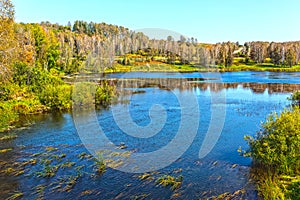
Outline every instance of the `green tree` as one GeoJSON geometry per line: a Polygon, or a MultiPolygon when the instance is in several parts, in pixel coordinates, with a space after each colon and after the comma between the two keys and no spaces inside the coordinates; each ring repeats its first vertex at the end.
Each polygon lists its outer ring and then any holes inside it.
{"type": "Polygon", "coordinates": [[[59,58],[60,54],[60,50],[59,49],[60,45],[52,30],[46,27],[44,27],[38,24],[32,24],[31,29],[33,33],[35,47],[36,55],[36,66],[39,66],[48,71],[53,68],[59,69],[57,67],[57,62],[59,58]]]}
{"type": "Polygon", "coordinates": [[[36,64],[42,66],[40,67],[45,67],[46,63],[46,44],[47,46],[46,38],[46,34],[45,32],[40,25],[36,24],[34,24],[31,26],[31,30],[33,33],[34,40],[36,55],[36,64]]]}
{"type": "Polygon", "coordinates": [[[286,51],[285,56],[286,66],[287,64],[290,68],[291,67],[296,64],[296,56],[295,51],[291,48],[290,48],[286,51]]]}
{"type": "Polygon", "coordinates": [[[60,55],[60,51],[59,49],[60,45],[57,40],[57,39],[52,31],[51,31],[47,34],[49,34],[48,39],[49,37],[49,43],[46,50],[47,69],[48,71],[53,68],[60,70],[57,65],[57,61],[58,61],[60,55]]]}

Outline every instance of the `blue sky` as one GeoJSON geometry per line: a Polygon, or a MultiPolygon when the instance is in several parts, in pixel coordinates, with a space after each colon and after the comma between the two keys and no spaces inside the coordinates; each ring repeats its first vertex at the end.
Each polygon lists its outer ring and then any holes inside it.
{"type": "Polygon", "coordinates": [[[65,25],[70,21],[81,20],[99,22],[104,22],[124,26],[133,30],[147,28],[158,28],[171,30],[190,37],[196,37],[198,41],[205,42],[238,41],[242,42],[249,41],[283,41],[300,40],[300,1],[298,0],[12,0],[16,10],[16,22],[35,22],[48,21],[65,25]]]}

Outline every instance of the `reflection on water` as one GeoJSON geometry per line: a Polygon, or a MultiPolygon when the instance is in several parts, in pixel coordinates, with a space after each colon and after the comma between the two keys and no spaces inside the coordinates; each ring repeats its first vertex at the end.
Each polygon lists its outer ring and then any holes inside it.
{"type": "MultiPolygon", "coordinates": [[[[232,82],[228,81],[230,77],[227,73],[222,75],[226,83],[221,83],[212,79],[204,79],[200,77],[195,77],[194,73],[183,75],[189,79],[160,77],[156,74],[147,74],[148,79],[137,79],[134,74],[129,78],[119,80],[115,79],[119,74],[110,75],[111,84],[116,84],[125,96],[119,97],[127,100],[130,116],[124,115],[123,125],[127,123],[129,116],[138,126],[146,126],[151,122],[149,111],[154,104],[159,104],[166,112],[166,122],[159,133],[148,138],[137,138],[129,135],[117,126],[112,109],[97,111],[97,119],[103,128],[106,135],[114,144],[126,146],[126,151],[143,152],[150,152],[166,146],[176,135],[181,117],[181,108],[173,91],[178,90],[184,95],[196,95],[200,111],[199,128],[193,142],[185,153],[168,167],[149,174],[149,178],[142,180],[138,174],[125,173],[109,168],[102,175],[95,172],[96,165],[86,148],[82,144],[74,125],[72,114],[68,113],[60,114],[49,114],[32,117],[23,121],[32,122],[31,126],[14,130],[18,135],[17,139],[6,141],[0,141],[1,149],[13,148],[8,153],[0,153],[0,199],[4,199],[19,191],[23,193],[23,199],[34,199],[38,198],[53,199],[166,199],[174,198],[181,199],[201,199],[228,192],[233,193],[238,190],[238,197],[245,199],[258,199],[254,184],[249,181],[249,167],[251,163],[250,159],[239,156],[237,149],[241,146],[246,149],[247,145],[243,138],[244,134],[254,135],[259,129],[260,124],[271,111],[279,111],[289,104],[287,98],[292,91],[300,89],[298,84],[292,84],[294,75],[276,75],[278,82],[274,83],[274,74],[269,74],[267,78],[260,73],[246,72],[232,75],[232,82]],[[204,159],[199,159],[198,155],[210,123],[212,94],[217,95],[224,91],[226,95],[226,105],[216,105],[226,107],[226,115],[224,127],[221,135],[215,147],[204,159]],[[155,182],[159,177],[168,174],[176,177],[183,175],[183,181],[181,187],[173,192],[169,187],[158,186],[155,182]],[[261,80],[256,83],[236,80],[247,80],[254,76],[261,80]],[[47,171],[51,174],[53,170],[54,176],[44,176],[47,171]],[[17,167],[18,171],[11,171],[17,167]],[[281,83],[283,79],[287,83],[281,83]],[[266,81],[271,77],[271,81],[266,81]]],[[[123,100],[110,107],[118,109],[124,105],[123,100]]],[[[122,119],[122,112],[120,112],[118,117],[122,119]]],[[[85,118],[83,113],[80,117],[85,118]]]]}
{"type": "Polygon", "coordinates": [[[183,90],[190,90],[194,88],[199,88],[197,89],[205,90],[209,89],[214,92],[218,92],[224,89],[233,89],[243,87],[241,88],[250,89],[255,93],[263,93],[267,91],[268,94],[277,93],[292,93],[292,92],[300,89],[300,84],[272,83],[247,83],[249,82],[243,83],[232,83],[206,82],[205,79],[199,78],[158,78],[136,79],[131,79],[125,78],[127,79],[105,79],[105,81],[109,81],[110,84],[118,86],[118,88],[140,88],[157,87],[161,89],[172,90],[176,89],[183,90]]]}
{"type": "Polygon", "coordinates": [[[138,72],[122,73],[118,73],[108,74],[104,76],[92,76],[90,80],[98,80],[103,77],[108,78],[122,78],[126,77],[127,78],[137,79],[144,78],[142,79],[149,78],[202,78],[206,79],[206,82],[232,83],[277,83],[296,84],[300,83],[300,72],[295,72],[291,73],[287,72],[262,72],[244,71],[242,72],[226,72],[222,73],[210,72],[178,73],[144,73],[138,72]]]}
{"type": "Polygon", "coordinates": [[[277,93],[292,93],[292,92],[300,89],[300,85],[298,84],[281,84],[279,83],[267,84],[247,83],[199,83],[201,84],[196,84],[193,86],[201,88],[202,90],[206,90],[209,87],[212,91],[216,92],[220,90],[220,88],[233,89],[242,88],[246,89],[250,89],[253,93],[258,93],[256,94],[268,92],[266,93],[270,94],[277,93]],[[222,85],[221,87],[218,85],[222,85]]]}

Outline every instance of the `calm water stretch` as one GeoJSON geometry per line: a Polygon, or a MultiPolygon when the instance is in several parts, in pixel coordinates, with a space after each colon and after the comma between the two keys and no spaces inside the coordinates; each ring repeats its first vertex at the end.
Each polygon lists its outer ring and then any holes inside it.
{"type": "MultiPolygon", "coordinates": [[[[300,89],[300,73],[243,72],[219,73],[126,73],[107,74],[105,78],[110,80],[116,84],[121,94],[117,102],[113,104],[107,109],[102,109],[95,112],[81,111],[83,112],[45,114],[26,118],[22,122],[24,126],[11,132],[17,134],[17,138],[8,142],[1,142],[1,149],[12,148],[9,152],[0,154],[0,199],[4,199],[19,192],[23,193],[22,199],[166,199],[203,199],[229,192],[243,199],[258,199],[254,184],[250,178],[251,159],[239,156],[238,148],[247,149],[247,143],[243,140],[244,135],[254,135],[260,129],[260,125],[269,113],[275,111],[279,112],[290,103],[287,99],[294,90],[300,89]],[[94,116],[112,147],[123,154],[110,155],[111,161],[106,161],[109,165],[104,173],[97,173],[98,162],[88,151],[95,147],[84,137],[96,131],[91,124],[81,124],[89,121],[90,116],[94,116]],[[186,126],[182,134],[185,139],[176,141],[176,148],[170,148],[174,152],[164,155],[157,155],[156,159],[144,157],[143,166],[150,166],[156,170],[151,170],[147,173],[126,173],[124,169],[138,172],[143,169],[122,161],[123,157],[140,154],[147,155],[169,146],[178,136],[181,126],[186,126]],[[206,140],[207,132],[213,123],[212,135],[208,139],[216,139],[213,147],[204,158],[199,158],[199,152],[206,140]],[[169,186],[158,185],[158,180],[165,175],[170,175],[183,183],[174,190],[169,186]],[[180,154],[170,165],[164,166],[173,154],[180,154]],[[213,126],[223,126],[220,135],[216,134],[219,128],[213,126]],[[224,114],[224,126],[220,117],[224,114]],[[193,127],[199,128],[193,134],[193,127]],[[82,129],[76,130],[80,124],[82,129]],[[186,149],[179,147],[186,145],[186,149]],[[196,101],[198,108],[194,107],[196,101]]],[[[107,159],[104,145],[102,152],[100,144],[101,159],[107,159]]],[[[96,76],[89,79],[96,80],[96,76]]]]}

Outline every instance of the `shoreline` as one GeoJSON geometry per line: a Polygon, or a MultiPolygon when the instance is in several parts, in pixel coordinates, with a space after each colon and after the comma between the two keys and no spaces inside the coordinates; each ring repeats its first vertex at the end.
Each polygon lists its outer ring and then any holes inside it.
{"type": "Polygon", "coordinates": [[[175,66],[169,65],[161,64],[160,69],[154,68],[156,67],[144,69],[140,66],[136,65],[137,66],[124,66],[122,67],[123,68],[117,67],[113,69],[107,69],[103,72],[104,74],[115,73],[137,72],[150,72],[154,73],[163,72],[177,72],[182,73],[203,72],[234,72],[253,71],[258,71],[279,72],[300,72],[300,66],[288,67],[282,67],[272,66],[264,67],[253,65],[232,66],[228,67],[223,67],[219,66],[215,67],[197,67],[190,65],[192,66],[182,66],[185,68],[183,69],[182,70],[180,65],[173,65],[175,66]]]}

